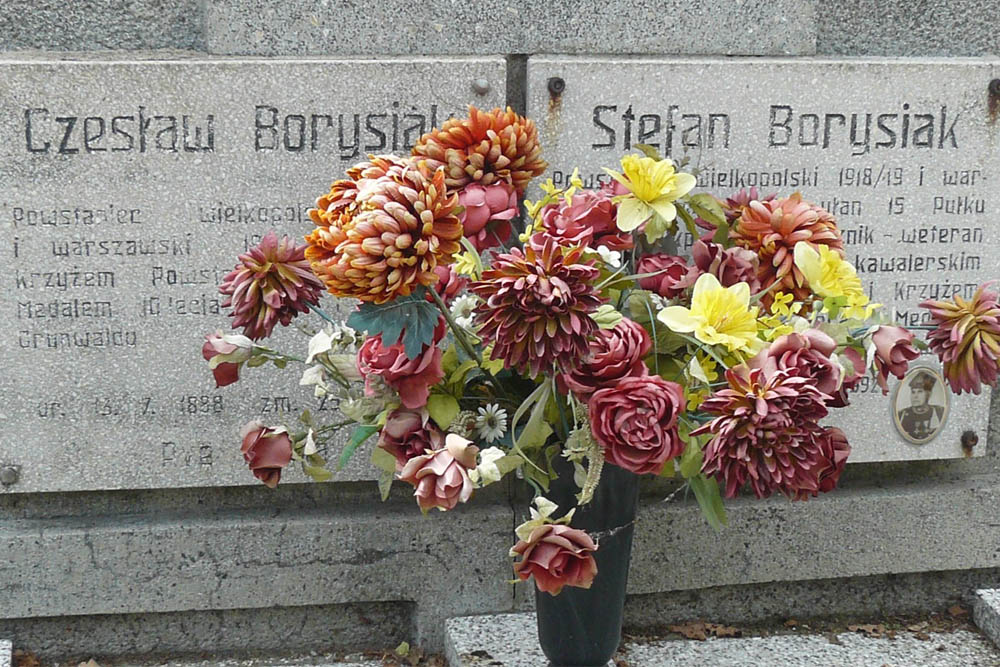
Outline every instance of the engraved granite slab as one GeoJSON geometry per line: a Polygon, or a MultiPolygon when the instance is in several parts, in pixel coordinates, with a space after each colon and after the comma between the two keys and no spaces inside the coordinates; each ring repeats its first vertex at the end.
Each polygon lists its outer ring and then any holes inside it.
{"type": "MultiPolygon", "coordinates": [[[[278,424],[285,413],[313,402],[311,391],[297,387],[302,366],[279,373],[270,367],[244,370],[247,378],[274,377],[270,383],[239,383],[217,390],[199,351],[206,332],[229,327],[216,287],[241,254],[270,228],[301,238],[312,227],[305,212],[345,168],[371,152],[405,151],[425,131],[472,103],[489,109],[505,101],[506,65],[500,57],[361,60],[274,60],[190,59],[174,61],[50,60],[27,57],[0,59],[0,223],[3,230],[0,317],[0,394],[0,467],[16,467],[16,483],[0,487],[0,492],[18,492],[252,484],[239,453],[238,430],[253,416],[278,424]]],[[[273,343],[305,357],[307,337],[289,327],[273,343]]],[[[363,452],[336,479],[374,479],[374,472],[363,452]]],[[[337,421],[332,404],[311,408],[323,421],[337,421]]],[[[302,473],[290,469],[284,479],[303,482],[302,473]]]]}
{"type": "MultiPolygon", "coordinates": [[[[838,216],[849,256],[873,299],[911,327],[925,323],[927,313],[916,308],[922,299],[971,295],[978,283],[995,277],[1000,258],[1000,235],[994,223],[1000,213],[1000,100],[989,94],[990,82],[1000,77],[1000,60],[842,60],[587,58],[545,56],[528,59],[528,112],[539,125],[550,176],[560,185],[577,166],[589,188],[609,179],[601,167],[615,167],[620,156],[642,142],[698,171],[699,189],[721,196],[755,185],[764,193],[790,194],[798,189],[838,216]]],[[[852,398],[853,405],[829,421],[845,428],[853,447],[852,462],[964,457],[960,438],[967,429],[979,435],[973,455],[983,454],[988,420],[989,394],[955,396],[922,431],[905,411],[910,407],[910,382],[921,382],[916,375],[885,399],[875,382],[864,382],[852,398]],[[908,427],[915,437],[901,435],[908,427]]],[[[940,368],[933,355],[918,360],[932,371],[940,368]]],[[[945,395],[938,382],[931,393],[931,405],[945,395]]]]}

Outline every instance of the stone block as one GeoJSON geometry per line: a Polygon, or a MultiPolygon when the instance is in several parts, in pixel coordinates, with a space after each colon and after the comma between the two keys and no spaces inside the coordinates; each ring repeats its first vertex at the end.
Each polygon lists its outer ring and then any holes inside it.
{"type": "Polygon", "coordinates": [[[1000,648],[1000,589],[985,589],[976,591],[976,599],[973,609],[973,616],[976,624],[984,634],[994,642],[1000,648]]]}
{"type": "Polygon", "coordinates": [[[854,56],[870,55],[883,56],[995,56],[1000,54],[1000,39],[994,22],[983,18],[1000,16],[1000,0],[890,0],[841,0],[837,2],[818,3],[816,11],[816,45],[818,54],[854,56]]]}
{"type": "Polygon", "coordinates": [[[414,603],[414,641],[434,650],[441,647],[443,618],[483,611],[503,611],[511,609],[510,564],[506,554],[511,542],[512,515],[508,506],[483,503],[421,518],[408,498],[386,503],[335,501],[306,510],[298,506],[175,513],[9,520],[0,524],[0,595],[5,601],[2,618],[11,619],[222,610],[400,601],[414,603]]]}
{"type": "MultiPolygon", "coordinates": [[[[995,121],[999,101],[990,102],[989,83],[1000,76],[1000,61],[936,61],[598,58],[540,56],[528,58],[527,113],[537,121],[550,176],[558,186],[565,183],[577,167],[587,188],[611,181],[601,167],[615,168],[621,155],[647,143],[697,174],[699,190],[722,196],[756,185],[762,194],[800,192],[838,217],[847,253],[868,293],[893,318],[912,327],[927,324],[930,314],[916,306],[926,298],[970,297],[1000,259],[990,218],[1000,211],[992,180],[1000,170],[1000,126],[995,121]]],[[[961,443],[966,430],[986,438],[989,395],[948,397],[935,356],[927,351],[903,381],[891,380],[889,398],[867,377],[851,397],[852,407],[835,411],[827,421],[844,429],[851,444],[853,462],[958,458],[966,456],[961,443]],[[911,410],[912,384],[929,373],[934,377],[930,399],[935,417],[917,423],[911,410]]],[[[689,249],[693,235],[684,231],[679,238],[681,250],[689,249]]]]}
{"type": "Polygon", "coordinates": [[[566,1],[539,3],[514,0],[499,2],[431,3],[420,5],[399,0],[361,5],[329,1],[318,3],[307,0],[223,0],[206,6],[206,37],[209,53],[251,55],[345,55],[459,54],[612,53],[785,55],[812,54],[815,50],[815,1],[807,0],[748,1],[710,0],[695,5],[679,0],[581,4],[566,1]]]}
{"type": "Polygon", "coordinates": [[[53,0],[5,0],[0,6],[0,51],[31,50],[72,51],[127,50],[157,49],[204,50],[202,1],[198,0],[179,0],[172,2],[161,2],[157,0],[76,0],[72,2],[60,2],[53,0]]]}
{"type": "Polygon", "coordinates": [[[630,594],[697,589],[719,586],[1000,567],[1000,527],[992,520],[993,508],[1000,499],[1000,486],[995,479],[983,477],[951,482],[933,482],[913,487],[842,489],[804,503],[792,503],[780,497],[762,501],[749,498],[726,501],[729,525],[717,534],[704,521],[694,502],[643,505],[637,524],[629,586],[630,594]]]}
{"type": "Polygon", "coordinates": [[[12,643],[8,640],[0,640],[0,667],[12,667],[12,643]]]}
{"type": "MultiPolygon", "coordinates": [[[[406,151],[423,133],[471,104],[492,108],[505,103],[506,69],[503,58],[266,61],[222,59],[69,61],[24,56],[0,58],[0,214],[4,224],[4,284],[0,299],[3,374],[0,389],[11,398],[0,407],[0,420],[9,425],[0,436],[0,468],[11,468],[17,481],[0,486],[0,493],[252,484],[238,451],[239,426],[255,417],[275,424],[307,406],[322,424],[339,421],[333,401],[315,401],[310,388],[297,386],[303,367],[244,369],[242,382],[218,390],[199,351],[207,333],[229,327],[217,286],[242,253],[270,229],[299,238],[312,229],[306,211],[348,167],[370,153],[406,151]]],[[[308,339],[293,326],[281,330],[267,345],[304,357],[308,339]]],[[[375,479],[375,471],[360,451],[336,480],[375,479]]],[[[326,297],[323,307],[342,319],[355,303],[326,297]]],[[[348,430],[321,452],[337,457],[348,430]]],[[[300,471],[291,468],[284,481],[305,481],[300,471]]],[[[301,317],[295,324],[323,325],[319,317],[301,317]]]]}

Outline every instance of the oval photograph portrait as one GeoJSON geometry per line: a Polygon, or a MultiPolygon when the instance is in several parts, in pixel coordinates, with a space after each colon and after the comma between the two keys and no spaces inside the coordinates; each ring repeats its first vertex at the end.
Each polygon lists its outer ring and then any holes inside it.
{"type": "Polygon", "coordinates": [[[933,369],[924,367],[912,367],[896,387],[891,404],[894,420],[897,430],[904,439],[913,444],[924,444],[931,441],[939,434],[947,419],[949,408],[949,396],[943,379],[939,372],[933,369]]]}

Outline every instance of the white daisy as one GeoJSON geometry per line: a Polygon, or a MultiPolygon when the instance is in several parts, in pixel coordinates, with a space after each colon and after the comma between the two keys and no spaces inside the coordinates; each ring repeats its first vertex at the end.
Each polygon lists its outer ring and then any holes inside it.
{"type": "Polygon", "coordinates": [[[464,328],[471,328],[473,324],[474,309],[478,303],[478,299],[475,295],[469,294],[463,294],[455,299],[451,308],[451,313],[457,324],[464,328]]]}
{"type": "Polygon", "coordinates": [[[489,404],[485,407],[478,408],[479,415],[476,420],[476,426],[479,432],[479,436],[487,442],[490,443],[501,438],[505,434],[507,427],[507,415],[506,410],[501,408],[496,404],[489,404]]]}
{"type": "Polygon", "coordinates": [[[622,262],[621,257],[621,252],[609,249],[606,245],[600,245],[596,249],[602,260],[607,266],[614,268],[620,267],[622,262]]]}

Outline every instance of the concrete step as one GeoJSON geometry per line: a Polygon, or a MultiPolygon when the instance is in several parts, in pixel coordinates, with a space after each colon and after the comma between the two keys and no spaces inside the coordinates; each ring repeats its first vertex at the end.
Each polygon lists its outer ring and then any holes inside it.
{"type": "Polygon", "coordinates": [[[976,601],[973,608],[973,617],[976,625],[1000,648],[1000,589],[983,589],[976,592],[976,601]]]}
{"type": "MultiPolygon", "coordinates": [[[[813,635],[789,634],[760,637],[713,639],[698,641],[671,639],[626,642],[615,658],[617,667],[685,667],[691,665],[710,665],[714,667],[824,667],[844,666],[905,667],[1000,667],[1000,650],[979,633],[967,630],[928,633],[897,632],[894,638],[867,636],[851,632],[813,635]]],[[[448,619],[446,623],[446,656],[449,667],[545,667],[547,662],[537,644],[534,613],[521,613],[448,619]]]]}

